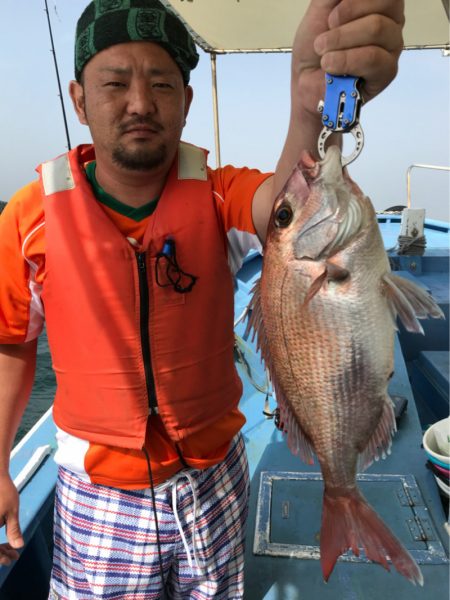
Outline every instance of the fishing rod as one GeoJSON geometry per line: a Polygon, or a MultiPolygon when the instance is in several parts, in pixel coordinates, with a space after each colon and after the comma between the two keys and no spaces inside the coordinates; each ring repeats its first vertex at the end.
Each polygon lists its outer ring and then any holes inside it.
{"type": "Polygon", "coordinates": [[[56,55],[52,31],[50,18],[48,8],[47,0],[44,0],[45,4],[45,10],[47,17],[49,31],[52,49],[51,50],[53,55],[56,74],[59,93],[63,116],[64,123],[67,142],[67,147],[70,152],[71,148],[71,145],[68,127],[65,108],[62,92],[56,55]]]}

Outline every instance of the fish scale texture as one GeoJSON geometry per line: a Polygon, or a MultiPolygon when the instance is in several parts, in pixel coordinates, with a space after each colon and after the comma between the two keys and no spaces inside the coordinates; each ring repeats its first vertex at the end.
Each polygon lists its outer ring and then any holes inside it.
{"type": "MultiPolygon", "coordinates": [[[[368,230],[368,235],[357,237],[341,252],[334,254],[333,260],[349,269],[351,274],[345,282],[326,282],[308,303],[304,303],[310,285],[324,269],[323,263],[309,260],[300,261],[293,258],[286,263],[281,286],[280,279],[285,258],[276,246],[268,246],[265,254],[263,275],[261,283],[261,300],[266,334],[271,341],[271,357],[277,368],[276,378],[282,389],[282,394],[291,410],[295,412],[303,430],[312,442],[322,466],[327,472],[327,484],[341,487],[354,481],[358,454],[364,450],[383,412],[389,376],[392,371],[394,324],[389,316],[387,300],[382,293],[381,276],[390,269],[377,231],[368,230]],[[370,259],[371,269],[362,268],[370,259]]],[[[367,219],[371,217],[369,204],[365,202],[367,219]]]]}

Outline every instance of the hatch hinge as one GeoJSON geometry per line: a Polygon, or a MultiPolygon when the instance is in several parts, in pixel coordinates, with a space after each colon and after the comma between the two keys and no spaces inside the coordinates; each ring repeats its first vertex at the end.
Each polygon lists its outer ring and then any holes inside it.
{"type": "Polygon", "coordinates": [[[426,542],[431,541],[437,540],[433,533],[433,529],[428,519],[422,519],[417,516],[416,517],[407,520],[407,524],[411,534],[413,540],[426,542]]]}
{"type": "Polygon", "coordinates": [[[397,494],[401,505],[404,506],[414,507],[417,506],[424,506],[423,501],[417,489],[404,484],[398,491],[397,494]]]}

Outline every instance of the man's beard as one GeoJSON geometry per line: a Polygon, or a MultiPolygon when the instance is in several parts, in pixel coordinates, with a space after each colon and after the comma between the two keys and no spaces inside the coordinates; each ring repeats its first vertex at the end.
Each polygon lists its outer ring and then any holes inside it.
{"type": "Polygon", "coordinates": [[[162,165],[167,160],[167,148],[163,143],[157,148],[152,150],[143,148],[141,149],[129,150],[120,144],[113,149],[112,156],[114,162],[121,167],[129,170],[140,171],[150,171],[162,165]]]}

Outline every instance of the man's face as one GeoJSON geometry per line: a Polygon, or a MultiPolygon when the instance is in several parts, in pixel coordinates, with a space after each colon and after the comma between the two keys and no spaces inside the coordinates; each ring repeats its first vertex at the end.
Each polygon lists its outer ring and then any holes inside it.
{"type": "Polygon", "coordinates": [[[72,81],[70,91],[80,122],[89,126],[96,149],[97,160],[112,161],[116,167],[138,171],[149,171],[170,166],[175,154],[192,98],[192,91],[189,86],[185,87],[180,70],[172,58],[162,47],[150,42],[131,42],[112,46],[96,54],[84,68],[82,85],[72,81]]]}

